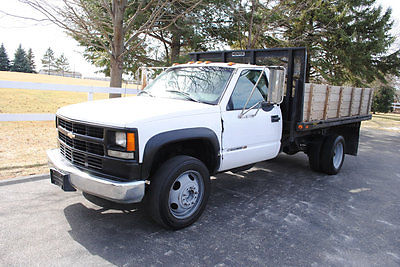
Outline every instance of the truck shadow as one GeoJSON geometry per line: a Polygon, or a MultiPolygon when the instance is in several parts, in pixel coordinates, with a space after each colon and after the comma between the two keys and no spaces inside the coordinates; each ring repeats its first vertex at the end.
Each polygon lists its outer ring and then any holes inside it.
{"type": "MultiPolygon", "coordinates": [[[[177,231],[168,231],[155,224],[146,214],[140,204],[127,210],[126,206],[105,204],[102,208],[86,202],[73,204],[64,209],[65,216],[71,228],[69,232],[70,236],[88,250],[91,254],[96,255],[118,266],[126,265],[153,264],[179,265],[188,264],[219,264],[236,265],[239,264],[227,255],[249,251],[241,256],[245,262],[254,257],[272,253],[267,251],[270,248],[262,243],[273,242],[273,236],[266,233],[276,233],[290,239],[289,234],[293,229],[287,229],[289,225],[297,220],[305,221],[313,202],[318,201],[327,214],[332,208],[332,200],[320,193],[328,190],[330,194],[336,194],[342,203],[346,201],[342,191],[330,186],[331,177],[314,173],[307,168],[306,156],[301,154],[293,156],[282,155],[274,160],[260,163],[248,171],[235,174],[227,172],[212,178],[212,192],[206,209],[200,220],[188,228],[177,231]],[[262,249],[255,252],[255,246],[262,249]]],[[[330,224],[325,222],[325,227],[330,224]]]]}
{"type": "MultiPolygon", "coordinates": [[[[398,168],[395,159],[383,157],[387,150],[396,153],[400,147],[399,143],[392,143],[400,137],[379,132],[379,138],[374,139],[367,134],[363,134],[360,155],[356,157],[347,157],[340,174],[333,176],[312,172],[308,167],[307,157],[301,153],[292,156],[282,155],[271,161],[259,163],[249,170],[241,173],[224,173],[212,178],[212,192],[206,209],[199,221],[187,228],[177,231],[168,231],[155,224],[146,214],[140,205],[130,207],[104,203],[97,206],[82,199],[64,209],[65,216],[71,228],[69,232],[70,236],[92,254],[118,266],[129,265],[219,265],[237,266],[246,263],[259,266],[272,265],[332,265],[335,254],[343,258],[339,251],[347,251],[346,258],[351,263],[353,259],[353,252],[363,258],[368,258],[371,244],[378,242],[370,230],[376,228],[379,233],[388,231],[385,225],[376,225],[376,220],[382,220],[382,207],[391,202],[396,190],[396,178],[384,173],[396,173],[398,168]],[[348,192],[355,188],[365,188],[369,190],[359,194],[348,192]],[[394,185],[388,187],[387,183],[394,185]]],[[[399,234],[393,231],[386,232],[386,242],[399,234]]],[[[388,221],[395,221],[396,217],[392,211],[387,211],[388,221]]],[[[384,258],[389,265],[396,265],[389,259],[384,258]]],[[[342,265],[343,261],[338,261],[337,265],[342,265]]],[[[372,263],[376,258],[370,258],[372,263]]]]}

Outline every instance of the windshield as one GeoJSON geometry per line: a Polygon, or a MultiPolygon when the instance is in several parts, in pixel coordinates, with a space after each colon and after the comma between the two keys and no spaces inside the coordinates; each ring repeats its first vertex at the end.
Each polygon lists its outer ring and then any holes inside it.
{"type": "Polygon", "coordinates": [[[205,103],[212,104],[217,104],[221,96],[234,69],[230,68],[207,66],[197,67],[190,67],[172,68],[167,70],[161,74],[150,84],[145,88],[142,94],[151,96],[171,98],[176,98],[205,103]]]}

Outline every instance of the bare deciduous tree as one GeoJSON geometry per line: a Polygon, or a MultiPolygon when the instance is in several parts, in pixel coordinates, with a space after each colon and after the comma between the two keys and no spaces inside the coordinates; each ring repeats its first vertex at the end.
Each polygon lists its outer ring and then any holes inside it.
{"type": "MultiPolygon", "coordinates": [[[[163,30],[172,25],[175,21],[195,8],[203,0],[61,0],[57,1],[41,0],[18,0],[21,2],[27,4],[41,13],[50,21],[63,29],[71,36],[86,46],[96,47],[100,50],[106,52],[110,58],[111,79],[110,84],[111,87],[121,87],[122,83],[123,66],[124,58],[127,53],[134,52],[135,49],[142,45],[146,37],[150,32],[154,32],[154,28],[158,30],[163,30]],[[178,12],[171,14],[170,11],[172,5],[178,12]],[[164,27],[155,27],[160,24],[164,25],[164,27]],[[177,5],[181,9],[176,9],[177,5]]],[[[118,94],[110,94],[110,98],[121,96],[118,94]]]]}

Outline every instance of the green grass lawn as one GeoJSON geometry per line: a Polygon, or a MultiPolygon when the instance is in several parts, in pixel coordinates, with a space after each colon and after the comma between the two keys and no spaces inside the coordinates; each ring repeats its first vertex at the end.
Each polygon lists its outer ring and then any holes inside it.
{"type": "MultiPolygon", "coordinates": [[[[1,96],[0,101],[0,113],[55,113],[59,107],[87,101],[88,97],[87,93],[74,92],[52,91],[29,90],[0,88],[0,92],[1,96]]],[[[108,98],[108,94],[104,93],[95,93],[93,99],[95,100],[108,98]]]]}

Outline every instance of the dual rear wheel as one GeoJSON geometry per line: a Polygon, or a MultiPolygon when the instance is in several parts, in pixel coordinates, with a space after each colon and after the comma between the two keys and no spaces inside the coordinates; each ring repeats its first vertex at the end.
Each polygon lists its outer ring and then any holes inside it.
{"type": "Polygon", "coordinates": [[[345,141],[343,137],[339,135],[331,135],[324,138],[323,137],[319,137],[313,140],[309,147],[308,153],[310,168],[315,171],[322,172],[331,175],[337,174],[340,170],[343,164],[345,155],[345,141]]]}

